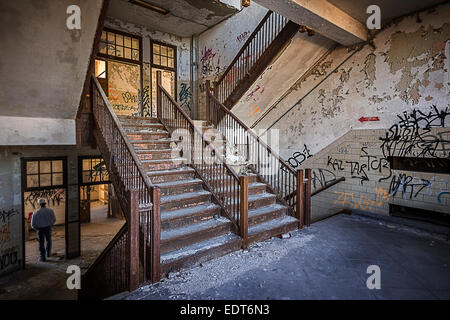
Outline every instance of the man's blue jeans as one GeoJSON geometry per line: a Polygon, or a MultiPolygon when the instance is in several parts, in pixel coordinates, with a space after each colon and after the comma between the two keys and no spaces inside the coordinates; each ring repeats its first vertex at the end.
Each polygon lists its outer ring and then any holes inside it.
{"type": "Polygon", "coordinates": [[[41,257],[41,258],[45,259],[46,253],[49,255],[51,252],[52,243],[51,236],[51,226],[48,227],[37,229],[37,239],[39,243],[39,249],[41,257]],[[47,241],[47,245],[45,249],[45,246],[45,240],[47,241]]]}

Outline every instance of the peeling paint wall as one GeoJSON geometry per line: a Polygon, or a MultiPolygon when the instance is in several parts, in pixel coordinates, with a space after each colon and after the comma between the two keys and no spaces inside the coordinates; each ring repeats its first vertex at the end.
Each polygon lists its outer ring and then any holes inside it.
{"type": "MultiPolygon", "coordinates": [[[[320,187],[320,181],[328,181],[344,176],[346,181],[314,199],[319,205],[315,214],[336,212],[343,207],[358,210],[372,211],[383,214],[389,214],[388,204],[396,204],[446,213],[450,213],[448,198],[450,175],[406,171],[397,172],[390,168],[387,158],[391,156],[426,158],[450,158],[449,147],[450,106],[449,102],[450,88],[449,68],[450,64],[450,3],[421,13],[400,19],[379,33],[374,40],[375,49],[366,44],[359,50],[339,47],[323,56],[306,73],[298,74],[299,79],[280,97],[262,116],[251,118],[248,122],[253,128],[262,130],[273,129],[279,130],[280,140],[280,154],[295,168],[312,167],[315,171],[316,187],[320,187]],[[397,147],[386,154],[386,138],[397,147]],[[385,199],[377,202],[378,195],[385,199]]],[[[277,83],[268,83],[263,94],[276,92],[277,83]]],[[[292,72],[293,66],[288,64],[280,72],[292,72]]],[[[242,118],[245,111],[235,111],[242,118]]]]}

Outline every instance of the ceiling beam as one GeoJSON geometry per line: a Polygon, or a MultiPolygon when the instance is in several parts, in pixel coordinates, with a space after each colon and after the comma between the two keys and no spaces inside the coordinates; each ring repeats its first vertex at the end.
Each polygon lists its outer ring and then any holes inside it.
{"type": "Polygon", "coordinates": [[[367,41],[367,30],[366,26],[337,7],[325,0],[254,0],[259,4],[284,16],[294,22],[301,25],[305,25],[320,34],[345,46],[350,46],[362,42],[367,41]]]}

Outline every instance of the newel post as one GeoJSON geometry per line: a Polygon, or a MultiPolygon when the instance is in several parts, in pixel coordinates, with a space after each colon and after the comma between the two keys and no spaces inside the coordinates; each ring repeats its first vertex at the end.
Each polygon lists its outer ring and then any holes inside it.
{"type": "Polygon", "coordinates": [[[296,217],[299,221],[298,225],[299,229],[302,229],[304,225],[304,218],[305,212],[304,214],[305,204],[305,195],[304,178],[304,174],[303,170],[299,169],[297,172],[296,196],[296,217]]]}
{"type": "Polygon", "coordinates": [[[239,225],[240,229],[240,235],[242,238],[242,248],[247,250],[248,244],[248,180],[248,176],[241,176],[240,179],[240,221],[239,225]]]}
{"type": "Polygon", "coordinates": [[[162,73],[161,71],[157,71],[156,73],[157,87],[156,89],[157,93],[157,118],[160,119],[162,118],[162,98],[160,86],[162,86],[162,73]]]}
{"type": "Polygon", "coordinates": [[[128,250],[129,258],[129,288],[131,292],[137,289],[139,285],[139,190],[131,190],[129,193],[129,219],[128,223],[129,227],[128,230],[129,246],[128,250]]]}
{"type": "Polygon", "coordinates": [[[305,225],[309,227],[311,223],[311,192],[312,174],[312,170],[310,169],[306,169],[306,187],[305,194],[306,198],[305,203],[305,225]]]}
{"type": "Polygon", "coordinates": [[[210,80],[206,80],[206,120],[209,121],[211,120],[210,115],[210,107],[211,103],[210,99],[211,89],[211,85],[210,80]]]}
{"type": "Polygon", "coordinates": [[[150,233],[151,241],[151,248],[150,252],[151,256],[150,267],[151,265],[151,282],[155,283],[159,282],[161,277],[160,258],[160,244],[161,234],[160,203],[161,193],[159,188],[152,187],[152,200],[153,204],[151,218],[151,235],[150,233]]]}

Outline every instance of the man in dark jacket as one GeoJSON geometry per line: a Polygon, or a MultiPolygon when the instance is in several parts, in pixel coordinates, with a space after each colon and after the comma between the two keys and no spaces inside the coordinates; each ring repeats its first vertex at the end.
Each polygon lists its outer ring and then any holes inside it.
{"type": "Polygon", "coordinates": [[[52,242],[51,237],[51,229],[56,220],[55,214],[53,210],[46,207],[46,199],[42,198],[43,199],[39,199],[39,204],[41,208],[35,211],[32,216],[31,223],[32,228],[37,231],[37,239],[39,243],[40,261],[46,261],[46,252],[48,257],[50,257],[51,253],[52,242]],[[47,241],[47,245],[45,249],[45,239],[47,241]]]}

